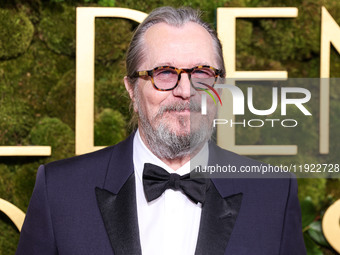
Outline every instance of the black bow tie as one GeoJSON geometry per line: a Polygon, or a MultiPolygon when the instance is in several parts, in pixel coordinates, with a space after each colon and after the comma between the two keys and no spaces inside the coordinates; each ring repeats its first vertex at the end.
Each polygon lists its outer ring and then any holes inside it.
{"type": "Polygon", "coordinates": [[[186,196],[196,204],[199,202],[203,204],[205,200],[205,194],[207,190],[208,184],[208,180],[203,178],[190,178],[190,173],[182,176],[174,173],[170,174],[167,171],[160,167],[149,163],[145,163],[143,173],[143,182],[144,190],[146,197],[147,201],[149,202],[161,196],[166,189],[180,190],[183,191],[186,196]]]}

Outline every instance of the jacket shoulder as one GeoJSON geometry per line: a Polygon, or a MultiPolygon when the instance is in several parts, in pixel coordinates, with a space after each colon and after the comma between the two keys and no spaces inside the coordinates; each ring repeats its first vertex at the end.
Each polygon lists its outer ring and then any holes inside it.
{"type": "Polygon", "coordinates": [[[46,177],[53,176],[63,176],[63,178],[71,174],[77,174],[86,175],[87,172],[92,174],[95,170],[97,176],[101,173],[106,173],[111,161],[117,161],[123,155],[129,155],[131,149],[132,153],[132,147],[133,135],[130,135],[127,139],[115,145],[111,146],[92,152],[81,155],[68,158],[48,163],[45,165],[46,177]]]}
{"type": "Polygon", "coordinates": [[[48,171],[51,171],[56,168],[60,169],[71,168],[75,166],[84,165],[86,168],[86,166],[90,166],[94,163],[96,164],[109,160],[110,157],[114,151],[117,145],[113,145],[113,146],[108,147],[92,152],[76,156],[47,163],[45,166],[45,169],[52,169],[48,171]]]}

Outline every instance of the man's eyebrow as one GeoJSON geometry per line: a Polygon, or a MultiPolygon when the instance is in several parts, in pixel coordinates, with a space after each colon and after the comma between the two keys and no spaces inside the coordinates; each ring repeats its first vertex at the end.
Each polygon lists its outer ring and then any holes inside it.
{"type": "Polygon", "coordinates": [[[188,67],[179,67],[175,65],[171,62],[162,62],[160,63],[159,63],[153,66],[153,68],[155,68],[161,66],[171,66],[179,68],[192,68],[192,67],[205,65],[209,66],[212,65],[206,62],[198,62],[193,64],[188,67]]]}

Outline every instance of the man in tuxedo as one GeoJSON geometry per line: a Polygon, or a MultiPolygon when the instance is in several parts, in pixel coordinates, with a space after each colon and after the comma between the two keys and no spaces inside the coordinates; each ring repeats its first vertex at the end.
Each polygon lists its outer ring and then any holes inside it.
{"type": "Polygon", "coordinates": [[[39,168],[36,183],[23,227],[17,251],[18,255],[83,254],[139,254],[154,255],[169,254],[173,255],[208,254],[297,255],[306,254],[302,237],[300,207],[297,197],[297,184],[295,178],[263,179],[229,178],[208,179],[204,178],[190,178],[189,172],[196,163],[200,165],[232,165],[238,168],[245,165],[260,165],[256,161],[225,151],[209,141],[212,134],[212,122],[217,110],[212,101],[208,100],[207,115],[201,115],[201,96],[205,88],[212,88],[219,79],[225,77],[225,71],[221,45],[214,30],[207,24],[201,21],[198,12],[189,8],[176,9],[169,7],[162,7],[153,11],[137,29],[132,39],[127,55],[127,75],[124,80],[138,124],[138,129],[123,142],[96,152],[47,164],[39,168]]]}

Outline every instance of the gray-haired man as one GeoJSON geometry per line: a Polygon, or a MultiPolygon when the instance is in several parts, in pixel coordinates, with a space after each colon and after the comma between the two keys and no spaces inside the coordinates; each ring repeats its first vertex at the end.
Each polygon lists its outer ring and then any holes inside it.
{"type": "Polygon", "coordinates": [[[120,144],[89,154],[48,164],[39,168],[36,184],[22,232],[17,254],[144,254],[149,255],[158,254],[214,254],[271,254],[306,254],[301,231],[301,223],[296,180],[291,178],[277,179],[196,179],[189,176],[193,160],[203,165],[233,165],[238,168],[242,165],[258,165],[254,161],[221,149],[209,140],[212,133],[212,122],[217,110],[208,98],[208,115],[201,115],[200,108],[202,89],[213,87],[218,79],[225,76],[221,45],[214,31],[205,23],[201,21],[197,11],[187,8],[178,9],[164,7],[154,10],[138,28],[133,37],[127,56],[127,75],[124,82],[131,98],[138,125],[137,131],[120,144]]]}

